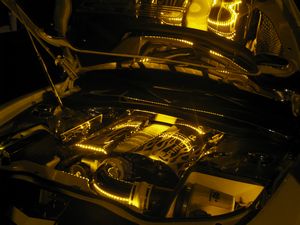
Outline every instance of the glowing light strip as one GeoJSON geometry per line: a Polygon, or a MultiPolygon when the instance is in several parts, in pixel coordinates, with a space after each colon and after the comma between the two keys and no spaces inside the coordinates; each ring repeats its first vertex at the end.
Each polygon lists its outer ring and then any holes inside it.
{"type": "Polygon", "coordinates": [[[134,108],[133,113],[136,112],[142,112],[151,114],[155,115],[158,114],[151,111],[145,110],[135,109],[134,108]]]}
{"type": "Polygon", "coordinates": [[[195,44],[192,42],[187,40],[175,38],[169,37],[152,36],[143,36],[146,38],[161,39],[169,40],[174,41],[180,42],[186,44],[193,46],[195,44]]]}
{"type": "Polygon", "coordinates": [[[226,21],[222,21],[222,22],[210,19],[209,17],[208,19],[208,23],[217,26],[222,26],[224,27],[234,25],[236,23],[239,13],[237,13],[234,9],[235,6],[241,3],[241,1],[238,1],[238,2],[226,4],[226,3],[221,5],[221,8],[229,9],[228,10],[230,13],[231,17],[226,21]]]}
{"type": "Polygon", "coordinates": [[[164,14],[165,13],[161,13],[161,15],[162,15],[165,17],[161,18],[164,20],[168,20],[177,22],[181,22],[182,20],[182,18],[175,17],[164,16],[164,14]]]}
{"type": "Polygon", "coordinates": [[[217,56],[222,58],[225,57],[221,54],[215,51],[211,50],[210,49],[209,53],[215,56],[217,56]]]}
{"type": "Polygon", "coordinates": [[[63,171],[59,171],[62,172],[71,176],[82,179],[82,180],[86,180],[88,183],[90,181],[89,178],[78,175],[63,171]]]}
{"type": "Polygon", "coordinates": [[[140,126],[141,124],[141,122],[127,122],[125,123],[119,124],[113,127],[112,130],[118,130],[124,128],[131,127],[136,128],[140,126]]]}
{"type": "Polygon", "coordinates": [[[106,152],[106,150],[101,147],[97,146],[89,145],[77,143],[76,145],[75,143],[75,146],[83,149],[95,151],[100,152],[105,154],[109,154],[106,152]]]}
{"type": "MultiPolygon", "coordinates": [[[[170,104],[163,103],[152,101],[141,99],[130,97],[124,96],[124,99],[127,100],[138,102],[141,102],[148,103],[165,107],[170,107],[170,104]]],[[[177,107],[183,110],[186,110],[194,112],[204,113],[210,115],[221,117],[226,117],[223,114],[212,112],[206,110],[198,109],[187,107],[177,107]]]]}
{"type": "MultiPolygon", "coordinates": [[[[236,63],[232,60],[227,57],[226,57],[219,53],[215,51],[211,50],[208,52],[213,55],[221,58],[225,58],[226,59],[243,71],[247,72],[247,70],[242,67],[238,64],[236,63]]],[[[216,70],[219,71],[223,71],[221,70],[216,70]]]]}
{"type": "Polygon", "coordinates": [[[236,33],[235,31],[231,32],[222,32],[211,27],[208,28],[211,30],[215,33],[220,36],[222,36],[228,39],[232,39],[231,40],[235,37],[236,33]]]}
{"type": "MultiPolygon", "coordinates": [[[[162,18],[161,24],[162,23],[163,24],[167,24],[174,25],[174,22],[177,22],[178,23],[182,21],[182,18],[172,17],[168,17],[170,18],[162,18]]],[[[180,25],[179,23],[178,25],[180,25]]]]}
{"type": "Polygon", "coordinates": [[[229,74],[229,71],[223,70],[217,70],[217,72],[228,74],[229,74]]]}
{"type": "Polygon", "coordinates": [[[124,202],[128,204],[129,204],[129,198],[123,197],[118,196],[110,193],[106,191],[101,188],[95,183],[92,184],[96,191],[106,197],[120,202],[124,202]]]}
{"type": "MultiPolygon", "coordinates": [[[[218,21],[208,18],[208,28],[217,34],[217,35],[222,36],[228,39],[233,40],[236,35],[236,32],[234,27],[237,21],[239,13],[236,12],[234,8],[242,2],[243,1],[237,1],[233,3],[221,3],[221,8],[224,8],[228,10],[231,16],[227,21],[218,21]],[[222,32],[216,29],[212,28],[212,26],[223,27],[227,27],[230,29],[234,29],[234,31],[228,32],[222,32]]],[[[218,2],[214,0],[213,5],[216,5],[217,3],[218,2]]]]}
{"type": "Polygon", "coordinates": [[[204,135],[205,133],[202,128],[198,128],[193,126],[189,124],[181,123],[175,123],[179,125],[188,127],[194,130],[200,135],[204,135]]]}

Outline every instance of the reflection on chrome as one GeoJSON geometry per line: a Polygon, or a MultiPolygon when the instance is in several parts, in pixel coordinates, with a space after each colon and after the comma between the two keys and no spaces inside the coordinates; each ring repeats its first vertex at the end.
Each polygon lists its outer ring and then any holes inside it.
{"type": "Polygon", "coordinates": [[[173,41],[185,44],[192,46],[195,44],[191,41],[185,40],[186,39],[174,38],[170,37],[158,36],[143,36],[147,39],[156,39],[169,41],[173,41]]]}
{"type": "Polygon", "coordinates": [[[185,0],[181,1],[175,0],[170,1],[166,0],[166,1],[153,0],[149,1],[141,0],[137,0],[136,11],[136,16],[139,18],[147,17],[152,19],[162,24],[172,25],[177,26],[183,26],[184,16],[186,12],[186,9],[190,1],[191,0],[185,0]]]}
{"type": "MultiPolygon", "coordinates": [[[[191,140],[183,135],[178,133],[174,134],[170,133],[164,133],[159,136],[165,139],[169,139],[168,140],[170,143],[172,139],[175,141],[179,141],[179,145],[181,145],[185,147],[181,149],[184,149],[184,151],[189,152],[193,149],[193,147],[191,143],[191,140]]],[[[160,156],[159,158],[161,158],[160,156]]]]}
{"type": "Polygon", "coordinates": [[[234,0],[226,1],[220,0],[222,1],[214,1],[212,8],[209,15],[208,21],[208,29],[220,36],[233,40],[236,35],[236,24],[238,20],[239,10],[239,5],[243,2],[239,0],[234,0]]]}
{"type": "Polygon", "coordinates": [[[140,19],[145,19],[155,23],[157,23],[175,26],[183,26],[200,30],[210,31],[231,40],[235,38],[237,29],[236,27],[239,17],[241,0],[199,0],[167,1],[151,0],[153,1],[138,0],[136,4],[136,17],[140,19]]]}

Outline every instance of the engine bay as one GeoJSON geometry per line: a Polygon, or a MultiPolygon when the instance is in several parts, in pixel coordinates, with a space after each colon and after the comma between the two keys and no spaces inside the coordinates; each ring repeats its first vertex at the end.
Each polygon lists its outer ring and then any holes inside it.
{"type": "MultiPolygon", "coordinates": [[[[89,133],[88,128],[93,126],[93,122],[89,121],[75,129],[87,129],[87,130],[79,132],[72,129],[62,133],[61,136],[65,142],[73,143],[71,148],[78,154],[84,156],[68,168],[68,172],[76,176],[82,176],[91,180],[91,188],[99,195],[119,202],[139,212],[157,216],[164,216],[166,210],[170,207],[175,188],[179,182],[203,156],[213,149],[222,139],[224,133],[198,125],[198,126],[178,118],[162,114],[138,110],[127,110],[117,121],[94,133],[86,138],[78,138],[82,141],[77,142],[78,137],[73,134],[80,133],[89,133]]],[[[211,194],[209,188],[202,190],[207,192],[207,199],[211,194]]],[[[233,199],[230,203],[229,211],[233,211],[233,199]]],[[[181,217],[188,216],[180,212],[175,212],[181,217]]],[[[97,120],[103,120],[103,116],[96,117],[97,120]]],[[[202,187],[199,183],[197,188],[202,187]]],[[[226,195],[225,199],[231,197],[226,195]]]]}
{"type": "Polygon", "coordinates": [[[47,126],[39,124],[16,134],[7,136],[1,140],[2,155],[1,160],[1,167],[21,168],[32,167],[23,162],[36,164],[51,171],[46,173],[52,179],[57,178],[60,171],[64,177],[54,181],[72,186],[71,182],[78,183],[83,182],[85,186],[84,191],[96,198],[105,199],[114,204],[120,205],[136,213],[156,218],[202,218],[228,214],[240,209],[247,208],[256,202],[266,186],[278,172],[274,166],[278,167],[285,153],[281,151],[281,145],[277,143],[255,135],[233,134],[210,127],[200,120],[193,121],[170,115],[139,109],[126,109],[115,107],[93,107],[85,108],[80,111],[72,110],[65,112],[52,112],[55,116],[49,116],[47,110],[36,107],[26,113],[34,117],[47,118],[47,126]]]}

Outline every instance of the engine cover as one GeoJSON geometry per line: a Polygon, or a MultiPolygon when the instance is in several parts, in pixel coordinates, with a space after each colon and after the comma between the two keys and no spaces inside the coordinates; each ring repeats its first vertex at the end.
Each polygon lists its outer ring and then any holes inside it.
{"type": "Polygon", "coordinates": [[[179,177],[183,175],[185,171],[189,169],[211,146],[212,140],[216,143],[216,137],[222,137],[222,133],[212,129],[205,127],[200,124],[192,124],[181,119],[165,115],[144,111],[135,110],[129,111],[115,122],[92,135],[85,140],[74,144],[74,147],[79,151],[87,151],[107,157],[114,155],[119,155],[126,156],[135,154],[147,158],[152,161],[160,162],[167,166],[179,177]]]}

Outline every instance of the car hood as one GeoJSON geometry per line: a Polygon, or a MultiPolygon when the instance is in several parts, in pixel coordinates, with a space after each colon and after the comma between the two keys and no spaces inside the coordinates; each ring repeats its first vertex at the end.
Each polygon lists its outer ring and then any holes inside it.
{"type": "Polygon", "coordinates": [[[96,1],[92,0],[76,1],[63,0],[53,2],[53,10],[48,9],[47,13],[51,15],[51,22],[45,25],[40,23],[32,7],[23,1],[1,0],[17,17],[25,26],[32,39],[33,44],[38,43],[35,49],[44,48],[56,64],[62,67],[64,71],[73,82],[81,75],[91,71],[121,68],[140,68],[160,70],[173,70],[202,77],[206,76],[215,81],[227,83],[245,91],[261,95],[279,101],[287,101],[291,103],[294,115],[298,117],[300,105],[299,86],[294,84],[299,81],[300,55],[300,31],[300,14],[294,1],[244,1],[232,0],[228,1],[214,0],[201,1],[197,0],[167,1],[147,1],[139,0],[135,2],[127,1],[96,1]]]}

